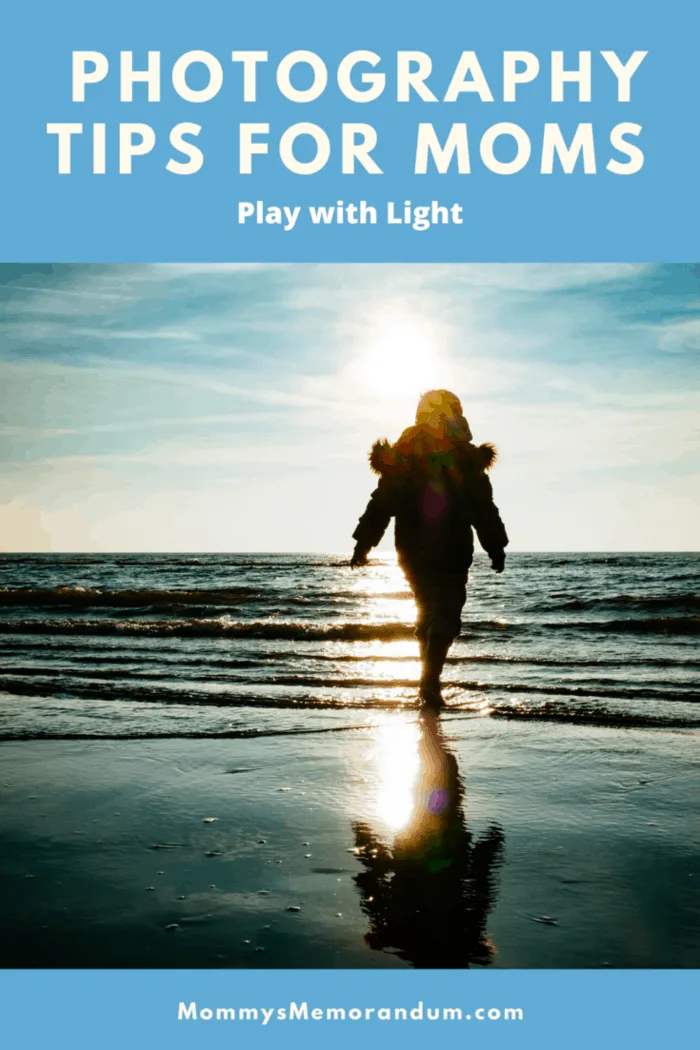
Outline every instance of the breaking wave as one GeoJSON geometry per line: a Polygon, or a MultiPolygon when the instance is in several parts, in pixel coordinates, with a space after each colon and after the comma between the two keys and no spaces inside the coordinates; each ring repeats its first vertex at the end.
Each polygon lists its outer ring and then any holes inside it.
{"type": "MultiPolygon", "coordinates": [[[[145,620],[71,619],[29,619],[0,621],[0,634],[109,635],[146,635],[156,637],[220,637],[297,641],[373,641],[406,640],[414,637],[413,625],[399,622],[332,622],[326,625],[313,622],[276,620],[242,621],[223,616],[216,618],[145,620]]],[[[489,633],[546,633],[561,632],[666,634],[691,635],[700,633],[700,616],[658,617],[631,619],[566,621],[538,623],[497,620],[470,620],[464,628],[467,635],[489,633]]]]}

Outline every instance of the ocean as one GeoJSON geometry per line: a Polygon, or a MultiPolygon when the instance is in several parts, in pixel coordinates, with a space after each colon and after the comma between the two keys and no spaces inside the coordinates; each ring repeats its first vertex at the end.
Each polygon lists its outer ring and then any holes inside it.
{"type": "MultiPolygon", "coordinates": [[[[352,572],[342,555],[247,554],[161,555],[0,555],[0,740],[102,738],[238,737],[333,730],[371,724],[378,710],[415,706],[419,663],[412,627],[415,611],[410,593],[393,556],[377,556],[366,570],[352,572]]],[[[447,717],[546,720],[625,727],[700,727],[698,698],[700,603],[697,554],[515,554],[509,555],[504,575],[493,574],[484,555],[477,555],[470,576],[462,635],[452,648],[444,676],[447,717]]]]}

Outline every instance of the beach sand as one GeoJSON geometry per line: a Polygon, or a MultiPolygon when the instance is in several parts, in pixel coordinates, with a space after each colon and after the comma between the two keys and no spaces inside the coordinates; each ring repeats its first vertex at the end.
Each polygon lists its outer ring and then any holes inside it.
{"type": "Polygon", "coordinates": [[[444,716],[440,728],[420,729],[415,712],[375,715],[372,728],[239,739],[11,742],[0,744],[2,899],[0,962],[5,967],[382,967],[481,965],[509,967],[685,967],[700,966],[700,775],[697,732],[632,730],[444,716]]]}

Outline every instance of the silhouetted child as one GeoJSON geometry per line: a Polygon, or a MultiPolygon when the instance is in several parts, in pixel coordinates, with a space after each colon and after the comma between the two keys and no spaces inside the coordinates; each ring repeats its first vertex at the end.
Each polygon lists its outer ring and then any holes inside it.
{"type": "Polygon", "coordinates": [[[422,661],[420,696],[428,706],[441,706],[440,677],[448,651],[461,629],[461,612],[466,599],[466,583],[473,556],[473,527],[496,572],[503,572],[508,538],[493,497],[487,472],[496,460],[496,449],[490,444],[475,446],[458,397],[446,390],[434,390],[423,395],[418,406],[415,425],[405,430],[393,446],[385,439],[375,443],[370,454],[370,466],[381,478],[353,535],[356,544],[351,563],[353,568],[366,564],[368,552],[379,543],[392,517],[395,521],[395,542],[399,562],[414,594],[418,612],[416,626],[422,661]]]}

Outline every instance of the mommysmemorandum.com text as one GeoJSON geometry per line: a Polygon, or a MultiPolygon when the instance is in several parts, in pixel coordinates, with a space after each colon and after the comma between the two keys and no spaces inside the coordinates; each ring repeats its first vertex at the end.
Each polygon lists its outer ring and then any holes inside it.
{"type": "Polygon", "coordinates": [[[305,1001],[299,1003],[294,1001],[283,1007],[243,1007],[201,1006],[196,1001],[185,1002],[180,1000],[177,1010],[177,1021],[253,1021],[265,1026],[272,1021],[411,1021],[521,1021],[525,1018],[521,1007],[479,1007],[466,1009],[454,1006],[427,1007],[422,1000],[411,1007],[383,1006],[366,1007],[352,1006],[316,1007],[305,1001]]]}

